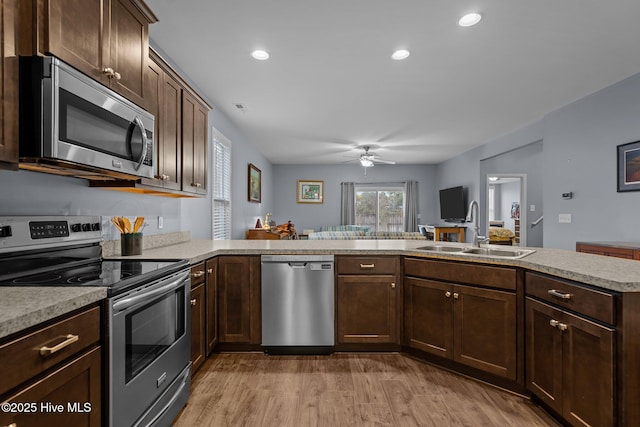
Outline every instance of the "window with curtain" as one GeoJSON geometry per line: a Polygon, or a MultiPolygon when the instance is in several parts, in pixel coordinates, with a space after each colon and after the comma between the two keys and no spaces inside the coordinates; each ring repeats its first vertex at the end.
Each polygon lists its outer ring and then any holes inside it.
{"type": "Polygon", "coordinates": [[[355,190],[355,225],[369,226],[371,231],[404,231],[404,221],[405,217],[404,208],[404,203],[405,193],[403,184],[392,184],[381,186],[362,186],[356,185],[355,190]]]}
{"type": "Polygon", "coordinates": [[[227,240],[231,239],[231,142],[214,129],[213,152],[213,185],[212,200],[213,223],[212,232],[214,240],[227,240]]]}

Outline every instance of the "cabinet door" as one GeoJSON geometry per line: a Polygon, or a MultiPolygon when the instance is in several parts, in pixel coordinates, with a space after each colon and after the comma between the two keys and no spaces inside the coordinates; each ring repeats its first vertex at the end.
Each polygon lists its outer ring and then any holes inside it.
{"type": "Polygon", "coordinates": [[[405,278],[405,343],[411,347],[446,358],[452,358],[453,340],[453,317],[451,300],[452,286],[446,283],[424,279],[405,278]]]}
{"type": "Polygon", "coordinates": [[[260,257],[236,256],[218,257],[219,321],[218,326],[220,343],[261,344],[260,277],[259,273],[260,265],[260,257]]]}
{"type": "Polygon", "coordinates": [[[146,185],[158,187],[163,187],[163,181],[161,178],[163,171],[163,161],[162,157],[164,150],[162,146],[162,141],[163,117],[161,117],[160,110],[162,108],[163,100],[162,92],[164,75],[163,71],[156,62],[150,60],[145,75],[145,104],[144,108],[155,116],[155,124],[154,135],[156,142],[157,152],[155,154],[154,160],[157,171],[156,176],[152,179],[146,178],[142,178],[141,182],[146,185]]]}
{"type": "Polygon", "coordinates": [[[526,324],[525,345],[527,350],[526,359],[526,379],[528,389],[544,402],[558,413],[562,413],[562,375],[563,367],[562,334],[558,328],[551,326],[550,322],[558,320],[561,315],[560,311],[550,306],[528,298],[525,303],[526,317],[526,324]]]}
{"type": "Polygon", "coordinates": [[[207,355],[211,354],[214,348],[218,343],[218,297],[217,274],[217,257],[206,261],[206,326],[207,348],[207,355]]]}
{"type": "Polygon", "coordinates": [[[166,63],[154,53],[150,57],[148,69],[145,78],[145,100],[148,111],[155,115],[157,150],[156,156],[157,174],[154,179],[142,179],[143,184],[175,190],[180,190],[182,164],[181,166],[182,153],[181,114],[182,88],[168,69],[166,63]]]}
{"type": "Polygon", "coordinates": [[[109,67],[110,10],[110,0],[68,0],[64,1],[48,1],[48,7],[43,7],[42,13],[47,15],[43,24],[46,33],[38,39],[39,44],[38,51],[42,53],[51,53],[82,72],[105,85],[109,85],[109,78],[103,72],[104,67],[109,67]]]}
{"type": "Polygon", "coordinates": [[[2,51],[2,57],[0,64],[0,168],[17,169],[18,159],[18,75],[17,28],[16,24],[18,19],[18,0],[5,0],[0,3],[0,32],[2,51]]]}
{"type": "Polygon", "coordinates": [[[562,334],[563,338],[563,415],[572,425],[581,425],[602,426],[613,425],[614,415],[614,346],[615,332],[611,329],[579,317],[565,313],[561,321],[568,327],[562,334]]]}
{"type": "Polygon", "coordinates": [[[108,65],[120,76],[110,79],[111,88],[129,100],[141,106],[145,107],[144,79],[148,64],[148,27],[149,23],[146,17],[132,5],[130,0],[111,0],[110,45],[110,54],[108,65]]]}
{"type": "Polygon", "coordinates": [[[338,343],[398,343],[398,293],[396,277],[387,275],[371,276],[356,276],[339,276],[337,287],[338,316],[337,321],[338,343]]]}
{"type": "Polygon", "coordinates": [[[516,299],[515,294],[508,292],[456,285],[453,289],[454,319],[454,360],[490,373],[514,380],[516,379],[516,299]]]}
{"type": "Polygon", "coordinates": [[[159,174],[163,176],[163,183],[164,187],[176,190],[180,190],[181,186],[182,173],[182,135],[181,112],[182,90],[179,84],[171,75],[164,73],[162,85],[162,101],[159,114],[161,123],[159,145],[159,174]]]}
{"type": "Polygon", "coordinates": [[[197,286],[191,290],[191,357],[192,365],[191,372],[195,373],[205,360],[206,345],[205,328],[205,286],[204,283],[197,286]]]}
{"type": "Polygon", "coordinates": [[[78,358],[64,364],[35,383],[26,387],[7,399],[7,402],[23,403],[32,402],[37,404],[37,411],[31,413],[23,411],[14,413],[0,412],[0,425],[34,426],[93,426],[97,427],[101,425],[101,347],[97,347],[78,358]],[[42,411],[40,406],[41,402],[64,407],[60,413],[53,413],[42,411]]]}
{"type": "Polygon", "coordinates": [[[182,191],[197,194],[206,194],[207,168],[207,162],[206,158],[207,152],[207,119],[208,111],[189,93],[183,90],[182,95],[182,153],[183,159],[182,168],[182,191]]]}

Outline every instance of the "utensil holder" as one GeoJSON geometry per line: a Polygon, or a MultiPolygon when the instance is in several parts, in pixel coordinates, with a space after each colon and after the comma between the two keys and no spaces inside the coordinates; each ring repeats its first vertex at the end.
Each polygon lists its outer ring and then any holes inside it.
{"type": "Polygon", "coordinates": [[[134,255],[138,255],[142,254],[142,233],[125,233],[121,235],[121,255],[124,256],[134,255]]]}

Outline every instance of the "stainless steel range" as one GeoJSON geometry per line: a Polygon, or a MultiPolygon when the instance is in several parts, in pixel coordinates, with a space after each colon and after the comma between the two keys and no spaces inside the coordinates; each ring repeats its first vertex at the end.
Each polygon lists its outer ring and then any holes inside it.
{"type": "Polygon", "coordinates": [[[190,279],[187,260],[102,260],[101,255],[101,217],[79,216],[42,216],[38,217],[0,217],[0,286],[106,286],[108,294],[107,307],[108,387],[109,426],[168,426],[188,400],[190,381],[190,279]]]}

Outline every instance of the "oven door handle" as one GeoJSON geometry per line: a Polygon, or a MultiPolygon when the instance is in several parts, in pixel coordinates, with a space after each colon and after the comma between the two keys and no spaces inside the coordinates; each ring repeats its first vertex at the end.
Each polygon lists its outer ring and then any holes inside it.
{"type": "Polygon", "coordinates": [[[146,291],[141,294],[120,300],[113,304],[113,311],[122,311],[141,302],[149,299],[172,291],[184,285],[184,283],[189,277],[189,270],[179,275],[177,279],[166,285],[146,291]]]}

